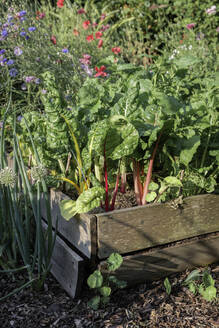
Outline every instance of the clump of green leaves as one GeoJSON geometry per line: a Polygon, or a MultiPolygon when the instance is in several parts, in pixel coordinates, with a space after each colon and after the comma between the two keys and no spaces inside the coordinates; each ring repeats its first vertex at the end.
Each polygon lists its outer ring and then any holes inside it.
{"type": "Polygon", "coordinates": [[[207,301],[211,302],[212,301],[217,298],[217,291],[215,285],[215,281],[207,268],[202,274],[199,270],[195,270],[191,272],[185,280],[184,279],[183,285],[187,286],[192,293],[196,295],[198,293],[207,301]]]}
{"type": "Polygon", "coordinates": [[[100,270],[96,270],[88,277],[87,282],[88,286],[95,291],[97,295],[96,295],[88,302],[88,306],[95,310],[99,308],[101,304],[104,305],[108,303],[113,289],[121,289],[126,287],[127,283],[124,281],[117,279],[115,275],[111,274],[115,271],[122,265],[123,259],[121,255],[117,253],[112,253],[108,258],[106,262],[107,264],[107,272],[109,272],[110,273],[105,276],[103,276],[100,270]]]}

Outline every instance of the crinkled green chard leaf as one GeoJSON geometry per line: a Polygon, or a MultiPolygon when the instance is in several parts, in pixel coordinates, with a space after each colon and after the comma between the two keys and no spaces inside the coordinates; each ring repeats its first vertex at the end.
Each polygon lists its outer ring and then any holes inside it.
{"type": "Polygon", "coordinates": [[[77,213],[85,213],[96,207],[100,206],[100,202],[103,198],[105,194],[105,191],[103,187],[95,186],[97,187],[88,188],[90,189],[84,191],[78,198],[76,201],[76,209],[77,213]]]}
{"type": "Polygon", "coordinates": [[[139,136],[138,132],[132,124],[128,122],[126,118],[122,116],[116,115],[107,120],[102,121],[96,128],[92,133],[93,139],[93,150],[99,155],[103,155],[105,146],[106,158],[110,158],[114,160],[127,156],[133,153],[134,149],[138,146],[139,136]]]}

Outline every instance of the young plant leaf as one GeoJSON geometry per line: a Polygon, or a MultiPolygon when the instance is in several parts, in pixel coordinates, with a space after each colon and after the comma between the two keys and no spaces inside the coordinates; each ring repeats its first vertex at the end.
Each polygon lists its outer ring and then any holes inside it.
{"type": "Polygon", "coordinates": [[[210,273],[206,270],[203,275],[203,279],[202,277],[203,283],[205,287],[206,288],[210,286],[214,286],[215,285],[215,281],[212,277],[210,273]]]}
{"type": "Polygon", "coordinates": [[[182,148],[183,148],[180,153],[180,162],[186,166],[190,163],[200,144],[201,143],[200,138],[200,136],[195,135],[191,137],[191,138],[183,140],[182,148]]]}
{"type": "Polygon", "coordinates": [[[166,291],[168,295],[170,295],[172,287],[171,289],[171,285],[169,279],[166,277],[164,281],[164,286],[166,291]]]}
{"type": "Polygon", "coordinates": [[[192,280],[188,285],[189,290],[194,294],[196,294],[196,286],[194,282],[192,280]]]}
{"type": "Polygon", "coordinates": [[[101,290],[99,290],[101,295],[105,297],[109,297],[111,293],[111,288],[106,286],[104,286],[99,289],[101,290]]]}
{"type": "Polygon", "coordinates": [[[113,253],[108,257],[107,262],[107,267],[109,271],[114,271],[118,269],[121,265],[123,261],[123,259],[121,255],[117,253],[113,253]]]}
{"type": "Polygon", "coordinates": [[[99,270],[95,270],[88,278],[87,281],[88,286],[93,289],[95,288],[99,288],[102,287],[103,281],[103,277],[100,271],[99,270]]]}
{"type": "Polygon", "coordinates": [[[164,179],[165,184],[166,184],[172,187],[181,187],[182,185],[181,181],[175,177],[171,176],[169,176],[165,178],[164,179]]]}
{"type": "Polygon", "coordinates": [[[100,303],[101,298],[98,294],[97,296],[95,296],[91,299],[89,300],[87,304],[88,304],[88,306],[94,310],[98,310],[100,303]]]}
{"type": "Polygon", "coordinates": [[[200,294],[201,294],[206,301],[211,301],[216,298],[217,291],[215,287],[214,286],[210,286],[205,289],[203,287],[199,289],[200,294]]]}
{"type": "Polygon", "coordinates": [[[148,202],[152,202],[157,196],[156,192],[152,191],[153,192],[149,192],[146,196],[146,201],[148,202]]]}
{"type": "Polygon", "coordinates": [[[185,285],[189,285],[190,282],[197,280],[200,278],[200,270],[196,269],[197,270],[193,270],[187,277],[182,284],[185,285]]]}

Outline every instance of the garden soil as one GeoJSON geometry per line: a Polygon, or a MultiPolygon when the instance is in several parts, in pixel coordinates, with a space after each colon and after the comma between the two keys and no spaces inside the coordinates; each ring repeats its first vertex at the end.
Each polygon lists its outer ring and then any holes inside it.
{"type": "MultiPolygon", "coordinates": [[[[62,289],[53,277],[50,274],[45,282],[43,291],[35,291],[28,288],[0,302],[0,328],[37,328],[41,327],[78,328],[84,328],[88,327],[93,328],[139,328],[143,327],[158,328],[210,328],[219,327],[219,301],[218,299],[210,303],[206,301],[200,296],[194,296],[187,288],[182,286],[182,282],[187,276],[189,272],[179,273],[168,277],[173,287],[170,296],[167,295],[162,280],[147,283],[114,292],[108,305],[96,311],[90,309],[87,304],[88,300],[93,296],[92,292],[87,288],[85,283],[83,293],[76,299],[72,300],[62,289]]],[[[24,276],[20,273],[13,277],[5,274],[1,274],[0,279],[0,297],[4,296],[15,288],[24,283],[24,276]]],[[[215,280],[215,286],[219,292],[219,263],[210,266],[212,276],[215,280]]]]}

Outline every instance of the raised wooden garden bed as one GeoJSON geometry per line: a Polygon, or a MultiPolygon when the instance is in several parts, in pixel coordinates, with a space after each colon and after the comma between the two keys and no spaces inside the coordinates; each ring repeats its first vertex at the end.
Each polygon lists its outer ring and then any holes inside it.
{"type": "MultiPolygon", "coordinates": [[[[50,198],[54,228],[56,219],[58,218],[58,234],[52,260],[53,265],[51,271],[66,291],[73,297],[80,292],[83,280],[89,272],[90,267],[95,268],[99,266],[105,270],[105,259],[113,252],[119,252],[123,257],[123,263],[116,275],[131,284],[157,279],[175,272],[179,272],[189,268],[210,264],[219,260],[219,195],[210,194],[190,197],[184,199],[183,204],[179,205],[170,203],[141,206],[98,214],[87,214],[79,215],[67,221],[61,217],[59,206],[60,201],[69,197],[58,191],[51,190],[50,198]]],[[[46,220],[44,205],[42,199],[42,217],[46,220]]]]}

